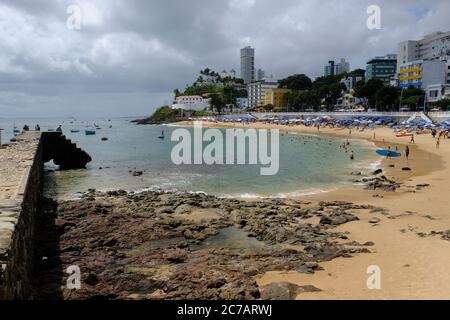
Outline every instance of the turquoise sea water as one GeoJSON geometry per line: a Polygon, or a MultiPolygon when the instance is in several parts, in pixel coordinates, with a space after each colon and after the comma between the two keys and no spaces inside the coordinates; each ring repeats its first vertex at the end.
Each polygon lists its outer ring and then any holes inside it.
{"type": "Polygon", "coordinates": [[[14,124],[21,129],[26,122],[32,129],[38,122],[43,130],[56,128],[58,124],[62,124],[65,135],[89,153],[93,159],[86,170],[59,171],[53,164],[46,164],[46,189],[49,196],[61,198],[71,198],[91,188],[102,190],[124,189],[131,191],[138,191],[146,189],[158,189],[178,191],[204,192],[221,196],[255,197],[262,196],[284,197],[326,191],[349,183],[350,178],[349,173],[361,167],[367,168],[374,160],[373,144],[358,140],[351,140],[350,150],[355,152],[355,160],[351,161],[348,154],[340,146],[344,141],[340,139],[294,134],[286,134],[284,130],[280,132],[280,166],[278,174],[273,176],[260,176],[260,165],[174,165],[171,160],[171,150],[177,143],[170,140],[171,132],[178,128],[173,126],[138,126],[130,123],[128,119],[98,119],[89,121],[78,119],[20,119],[10,120],[0,119],[0,128],[6,129],[2,132],[3,141],[11,138],[14,124]],[[85,136],[84,131],[86,125],[95,123],[103,128],[93,136],[85,136]],[[143,176],[135,177],[129,172],[136,170],[144,171],[143,176]],[[164,129],[166,138],[162,140],[157,138],[164,129]],[[70,133],[70,129],[80,129],[81,133],[70,133]],[[101,141],[101,137],[107,137],[109,141],[101,141]]]}

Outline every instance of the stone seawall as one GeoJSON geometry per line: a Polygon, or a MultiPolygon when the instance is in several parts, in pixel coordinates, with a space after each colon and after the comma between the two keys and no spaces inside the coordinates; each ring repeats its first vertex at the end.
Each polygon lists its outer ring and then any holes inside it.
{"type": "Polygon", "coordinates": [[[60,133],[54,132],[32,132],[28,131],[21,134],[12,141],[10,145],[5,148],[0,149],[0,300],[9,299],[33,299],[33,276],[35,256],[36,230],[40,212],[43,187],[43,163],[52,160],[63,168],[78,168],[83,167],[91,160],[88,154],[83,151],[60,133]]]}
{"type": "Polygon", "coordinates": [[[43,145],[40,132],[30,132],[19,137],[8,147],[0,151],[0,159],[1,163],[0,172],[0,260],[1,267],[0,274],[0,299],[32,299],[32,274],[33,268],[36,219],[40,205],[43,187],[42,175],[43,161],[43,145]]]}

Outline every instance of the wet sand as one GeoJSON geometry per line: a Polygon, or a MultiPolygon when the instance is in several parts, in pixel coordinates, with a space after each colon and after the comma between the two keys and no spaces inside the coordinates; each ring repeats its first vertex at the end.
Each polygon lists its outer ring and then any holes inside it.
{"type": "MultiPolygon", "coordinates": [[[[361,204],[368,204],[385,208],[389,213],[389,217],[380,213],[358,213],[359,221],[354,221],[338,227],[338,231],[349,232],[349,239],[359,242],[371,241],[375,243],[371,254],[356,254],[351,258],[339,258],[322,263],[323,270],[310,274],[294,272],[268,272],[256,280],[260,286],[279,281],[286,281],[299,285],[313,285],[323,290],[319,292],[306,292],[296,297],[300,299],[450,299],[450,275],[446,269],[450,262],[450,242],[442,239],[439,235],[428,235],[433,231],[438,232],[450,229],[450,202],[448,197],[450,162],[450,140],[442,140],[439,150],[430,134],[415,136],[415,145],[409,144],[409,137],[397,138],[392,129],[382,128],[361,132],[353,130],[350,136],[348,130],[337,130],[330,128],[321,128],[318,133],[317,128],[299,126],[288,126],[258,123],[248,125],[216,123],[204,123],[203,127],[234,127],[278,129],[282,132],[297,132],[330,135],[338,137],[364,139],[375,142],[380,147],[391,146],[392,151],[397,145],[401,153],[408,144],[411,149],[411,156],[408,161],[404,157],[395,159],[383,159],[380,166],[388,178],[394,177],[396,181],[405,183],[397,192],[385,192],[364,190],[360,187],[346,188],[322,194],[302,197],[303,200],[349,201],[361,204]],[[366,283],[369,276],[366,269],[372,265],[378,265],[381,270],[381,289],[369,290],[366,283]],[[375,217],[379,219],[379,223],[368,223],[375,217]],[[402,167],[410,167],[412,171],[403,171],[402,167]],[[416,187],[422,184],[430,184],[425,187],[416,187]],[[394,163],[394,168],[387,167],[394,163]]],[[[192,125],[192,123],[184,123],[181,125],[192,125]]]]}

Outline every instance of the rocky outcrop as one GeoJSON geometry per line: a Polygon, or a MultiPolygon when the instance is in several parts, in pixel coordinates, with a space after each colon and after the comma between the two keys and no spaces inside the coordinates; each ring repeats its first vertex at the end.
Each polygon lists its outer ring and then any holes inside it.
{"type": "Polygon", "coordinates": [[[218,198],[209,195],[159,192],[128,193],[124,191],[98,192],[92,190],[78,200],[56,202],[50,199],[46,202],[39,242],[37,298],[46,299],[256,299],[263,297],[270,299],[290,298],[299,293],[317,289],[306,286],[293,287],[282,285],[263,289],[256,284],[255,277],[269,271],[292,271],[312,273],[321,268],[319,263],[341,256],[349,257],[354,253],[370,252],[367,247],[361,248],[342,244],[342,239],[347,239],[347,234],[335,230],[336,225],[357,219],[355,212],[374,208],[345,202],[321,202],[316,204],[294,200],[272,199],[251,202],[218,198]],[[67,288],[68,275],[65,271],[74,264],[81,269],[81,287],[78,291],[67,288]],[[328,216],[334,223],[309,223],[310,218],[321,219],[328,216]]]}
{"type": "Polygon", "coordinates": [[[43,132],[42,135],[44,151],[44,162],[47,162],[51,160],[63,170],[68,169],[76,169],[83,168],[92,160],[90,156],[86,152],[82,150],[75,144],[71,142],[71,140],[66,138],[62,133],[58,132],[43,132]]]}

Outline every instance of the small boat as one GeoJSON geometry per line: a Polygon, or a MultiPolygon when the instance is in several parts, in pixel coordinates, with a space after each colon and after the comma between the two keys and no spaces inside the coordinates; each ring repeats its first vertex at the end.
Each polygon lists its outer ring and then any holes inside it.
{"type": "Polygon", "coordinates": [[[85,134],[88,135],[95,135],[96,133],[96,131],[94,130],[85,130],[85,134]]]}
{"type": "Polygon", "coordinates": [[[70,132],[73,133],[79,133],[80,131],[81,130],[71,129],[70,132]]]}
{"type": "Polygon", "coordinates": [[[396,133],[396,137],[409,137],[414,135],[413,133],[401,132],[397,134],[396,133]]]}
{"type": "Polygon", "coordinates": [[[400,153],[388,150],[387,150],[379,149],[381,150],[377,150],[376,153],[382,156],[391,157],[400,157],[401,155],[400,153]]]}
{"type": "Polygon", "coordinates": [[[158,135],[158,139],[164,139],[165,138],[164,133],[164,129],[159,137],[158,135]]]}

